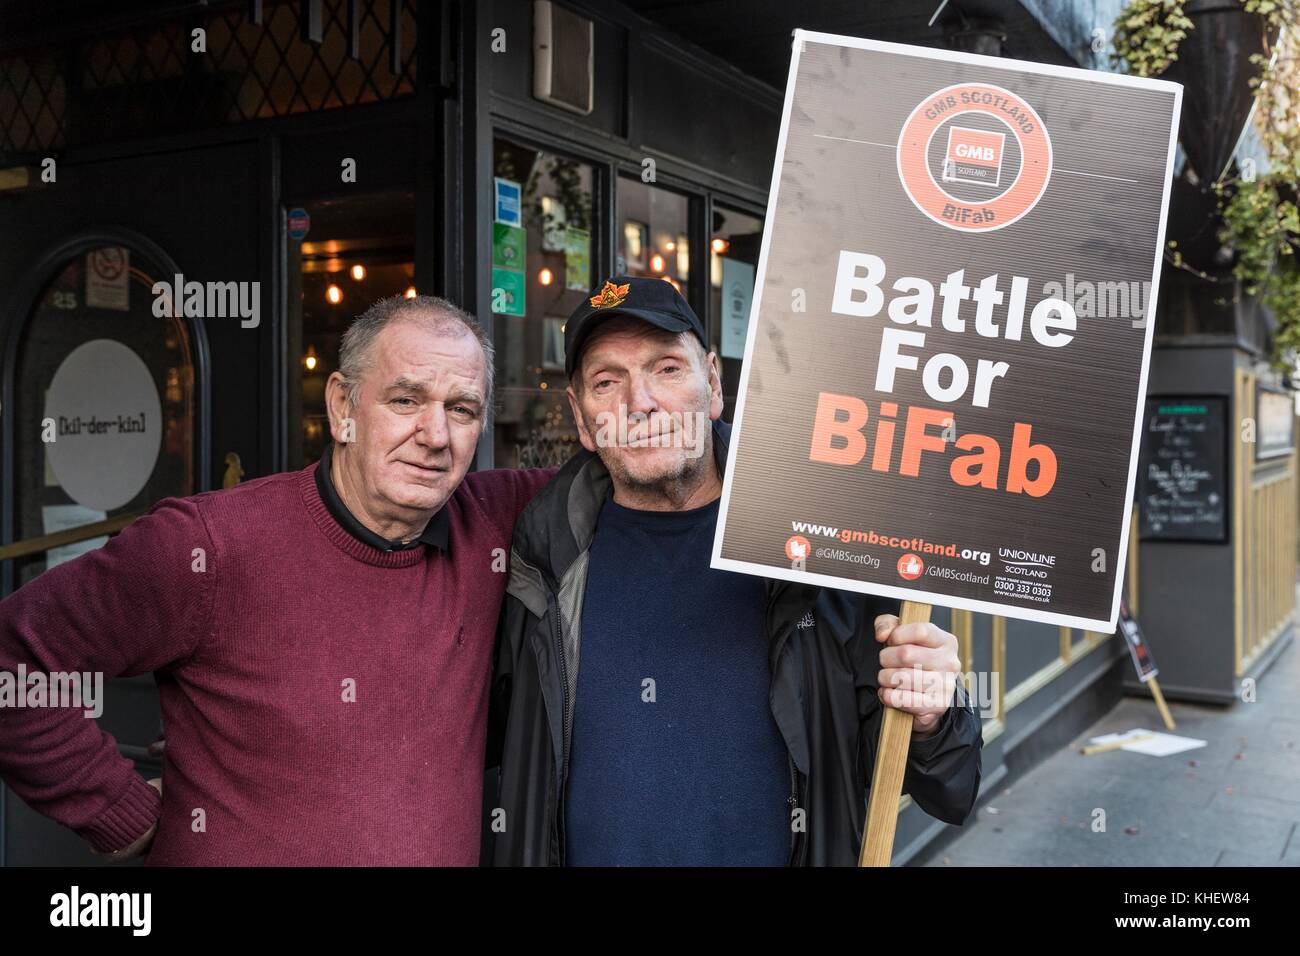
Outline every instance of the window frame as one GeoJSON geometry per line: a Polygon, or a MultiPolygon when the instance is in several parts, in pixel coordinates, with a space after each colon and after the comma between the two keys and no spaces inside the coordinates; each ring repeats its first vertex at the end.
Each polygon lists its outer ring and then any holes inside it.
{"type": "MultiPolygon", "coordinates": [[[[495,314],[490,311],[493,155],[497,138],[505,138],[523,147],[540,150],[586,164],[592,169],[592,276],[610,276],[617,258],[619,213],[617,197],[617,178],[641,179],[642,165],[629,156],[634,152],[625,141],[598,135],[585,147],[563,132],[553,134],[505,113],[493,111],[483,128],[482,148],[477,151],[479,195],[466,199],[466,208],[474,211],[478,223],[472,234],[479,238],[472,252],[474,284],[479,288],[480,316],[495,344],[495,314]]],[[[655,181],[645,184],[681,195],[688,200],[687,234],[690,245],[690,275],[686,284],[686,297],[705,325],[710,350],[720,349],[721,317],[711,304],[708,286],[708,248],[714,204],[757,218],[767,229],[766,206],[737,192],[712,186],[671,169],[664,173],[657,162],[655,181]]],[[[495,468],[495,420],[490,420],[480,440],[475,468],[495,468]]],[[[541,114],[529,108],[528,116],[541,114]]]]}

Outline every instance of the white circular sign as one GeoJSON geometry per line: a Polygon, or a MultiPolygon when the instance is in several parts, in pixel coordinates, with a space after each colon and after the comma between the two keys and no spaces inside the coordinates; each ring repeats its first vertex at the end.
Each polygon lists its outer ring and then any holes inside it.
{"type": "Polygon", "coordinates": [[[45,417],[53,420],[56,438],[45,446],[51,468],[63,489],[76,503],[88,508],[107,511],[124,506],[142,490],[152,473],[159,454],[162,427],[160,401],[151,372],[143,360],[132,350],[116,340],[98,339],[83,344],[69,354],[56,371],[46,396],[45,417]]]}

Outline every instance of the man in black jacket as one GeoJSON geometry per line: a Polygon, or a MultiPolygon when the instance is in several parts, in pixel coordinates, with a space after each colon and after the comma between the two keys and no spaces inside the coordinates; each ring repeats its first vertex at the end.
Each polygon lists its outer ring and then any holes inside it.
{"type": "Polygon", "coordinates": [[[489,817],[496,865],[850,865],[856,862],[883,707],[896,706],[915,715],[904,788],[927,813],[955,825],[967,819],[979,791],[981,726],[960,679],[955,637],[932,624],[899,625],[896,601],[715,570],[708,565],[728,448],[717,357],[706,350],[704,328],[683,298],[665,281],[617,276],[598,289],[565,325],[570,401],[583,446],[522,514],[516,528],[498,642],[489,735],[489,764],[500,764],[500,790],[489,817]]]}

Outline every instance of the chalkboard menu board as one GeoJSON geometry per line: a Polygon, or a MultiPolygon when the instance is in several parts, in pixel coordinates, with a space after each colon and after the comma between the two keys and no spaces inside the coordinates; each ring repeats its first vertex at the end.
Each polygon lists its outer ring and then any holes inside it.
{"type": "Polygon", "coordinates": [[[1141,539],[1207,541],[1221,542],[1227,539],[1227,486],[1229,473],[1226,444],[1226,400],[1221,397],[1149,397],[1147,401],[1137,491],[1140,514],[1140,535],[1141,539]]]}

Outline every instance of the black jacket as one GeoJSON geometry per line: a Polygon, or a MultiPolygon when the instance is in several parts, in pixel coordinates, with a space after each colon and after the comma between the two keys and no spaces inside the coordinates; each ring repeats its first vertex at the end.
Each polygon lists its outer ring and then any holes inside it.
{"type": "MultiPolygon", "coordinates": [[[[571,459],[526,508],[516,526],[510,564],[510,578],[499,629],[489,725],[488,766],[500,765],[499,792],[488,796],[495,865],[562,865],[564,861],[564,795],[581,639],[581,620],[590,543],[611,479],[597,456],[584,452],[571,459]]],[[[872,631],[877,614],[898,612],[898,601],[770,579],[767,583],[772,713],[789,750],[792,822],[791,865],[855,865],[865,818],[865,801],[884,707],[876,696],[879,648],[872,631]],[[803,809],[803,826],[793,825],[795,808],[803,809]]],[[[959,681],[956,700],[933,737],[912,743],[903,788],[926,812],[948,823],[963,824],[976,800],[981,775],[981,723],[959,681]]],[[[721,472],[725,466],[730,427],[717,421],[713,429],[715,459],[721,472]]]]}

